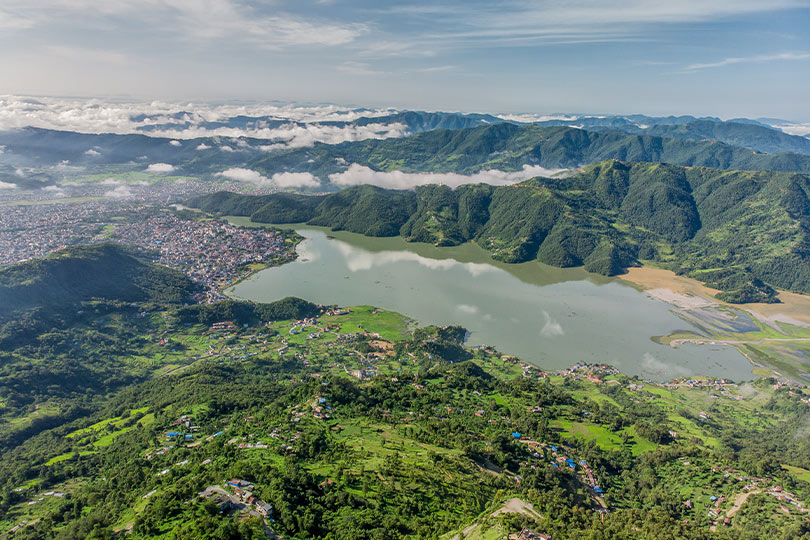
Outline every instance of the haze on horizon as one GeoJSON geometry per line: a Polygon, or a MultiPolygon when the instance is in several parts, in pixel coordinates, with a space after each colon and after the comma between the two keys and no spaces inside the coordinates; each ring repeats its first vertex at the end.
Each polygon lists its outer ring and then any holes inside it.
{"type": "Polygon", "coordinates": [[[392,2],[333,0],[114,0],[102,3],[85,0],[5,0],[0,7],[0,69],[7,74],[0,86],[0,94],[113,97],[146,100],[244,100],[331,103],[360,106],[483,112],[570,112],[616,114],[686,114],[731,117],[776,117],[810,122],[810,31],[810,2],[803,0],[580,1],[567,2],[510,0],[496,3],[466,0],[392,2]]]}

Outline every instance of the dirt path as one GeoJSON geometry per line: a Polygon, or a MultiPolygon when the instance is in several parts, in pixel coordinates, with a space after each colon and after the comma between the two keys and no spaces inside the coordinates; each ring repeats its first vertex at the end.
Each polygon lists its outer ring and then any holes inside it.
{"type": "Polygon", "coordinates": [[[491,514],[493,517],[501,514],[516,513],[525,515],[533,519],[538,520],[542,519],[542,516],[534,509],[532,504],[524,501],[518,498],[511,498],[505,502],[503,506],[491,514]]]}
{"type": "MultiPolygon", "coordinates": [[[[734,503],[732,507],[726,512],[725,517],[730,518],[734,516],[741,508],[750,496],[762,493],[762,490],[753,490],[746,492],[740,493],[736,498],[734,503]]],[[[717,529],[717,524],[715,523],[711,525],[710,530],[715,533],[717,529]]],[[[718,516],[718,520],[721,518],[718,516]]]]}
{"type": "Polygon", "coordinates": [[[743,505],[747,500],[749,496],[754,495],[761,493],[761,490],[752,490],[754,491],[745,492],[738,495],[731,509],[727,510],[726,517],[732,517],[740,510],[743,505]]]}
{"type": "MultiPolygon", "coordinates": [[[[490,514],[489,517],[495,517],[502,514],[522,514],[530,518],[539,521],[543,517],[534,509],[532,504],[524,501],[518,498],[511,498],[505,502],[502,506],[490,514]]],[[[480,526],[480,522],[476,522],[467,527],[459,534],[452,537],[451,540],[461,540],[466,537],[476,528],[480,526]]]]}

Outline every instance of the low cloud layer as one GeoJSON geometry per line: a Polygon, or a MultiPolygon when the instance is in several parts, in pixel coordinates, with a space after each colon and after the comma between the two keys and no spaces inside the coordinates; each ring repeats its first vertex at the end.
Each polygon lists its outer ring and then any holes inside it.
{"type": "Polygon", "coordinates": [[[4,190],[13,189],[17,188],[17,185],[13,183],[6,182],[0,181],[0,190],[4,190]]]}
{"type": "Polygon", "coordinates": [[[50,185],[41,188],[42,191],[47,193],[55,197],[66,197],[67,195],[64,189],[58,186],[54,185],[50,185]]]}
{"type": "Polygon", "coordinates": [[[788,134],[793,135],[802,136],[810,138],[810,123],[790,123],[788,124],[771,124],[771,126],[784,132],[788,134]]]}
{"type": "Polygon", "coordinates": [[[367,184],[393,189],[410,189],[420,185],[435,184],[447,185],[454,188],[464,184],[483,183],[494,185],[511,185],[538,176],[550,176],[560,172],[565,169],[548,169],[538,166],[524,165],[523,170],[511,172],[496,170],[483,171],[470,175],[465,175],[454,173],[408,173],[400,171],[376,171],[365,166],[354,163],[344,172],[331,174],[329,178],[332,183],[343,186],[349,186],[367,184]]]}
{"type": "Polygon", "coordinates": [[[527,114],[503,114],[495,116],[504,120],[523,123],[543,122],[554,121],[566,121],[566,122],[578,120],[581,117],[574,115],[549,115],[527,114]]]}
{"type": "Polygon", "coordinates": [[[272,176],[271,182],[281,188],[308,187],[319,187],[321,184],[311,173],[295,173],[285,172],[283,173],[277,173],[272,176]]]}
{"type": "MultiPolygon", "coordinates": [[[[331,105],[315,106],[269,105],[222,105],[154,102],[146,103],[128,103],[56,98],[29,98],[17,96],[0,96],[0,130],[33,127],[89,133],[144,134],[172,139],[170,145],[180,148],[183,140],[200,137],[246,137],[267,140],[266,150],[309,146],[317,142],[332,144],[357,140],[401,137],[407,134],[406,126],[398,123],[370,123],[366,125],[341,124],[355,121],[361,118],[373,118],[394,113],[394,109],[353,109],[331,105]],[[236,117],[248,117],[249,121],[229,122],[236,117]]],[[[197,150],[209,149],[209,145],[199,144],[197,150]]]]}
{"type": "Polygon", "coordinates": [[[173,165],[165,163],[153,163],[148,166],[146,170],[147,172],[156,173],[166,173],[174,171],[175,167],[173,165]]]}
{"type": "Polygon", "coordinates": [[[132,197],[134,192],[128,186],[120,185],[112,190],[103,193],[106,198],[117,199],[122,199],[132,197]]]}
{"type": "Polygon", "coordinates": [[[281,189],[309,187],[318,187],[321,185],[317,178],[311,174],[306,172],[300,173],[284,172],[275,174],[271,177],[267,177],[256,171],[244,168],[231,168],[219,174],[227,179],[264,186],[274,186],[281,189]]]}

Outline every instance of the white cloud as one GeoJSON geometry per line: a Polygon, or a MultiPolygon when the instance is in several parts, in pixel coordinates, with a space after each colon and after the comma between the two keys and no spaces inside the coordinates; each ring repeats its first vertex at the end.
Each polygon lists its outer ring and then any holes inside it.
{"type": "Polygon", "coordinates": [[[56,197],[65,197],[67,195],[63,189],[58,186],[54,185],[50,185],[42,188],[41,187],[41,191],[47,192],[51,194],[56,197]]]}
{"type": "MultiPolygon", "coordinates": [[[[247,137],[266,140],[272,143],[260,148],[264,150],[274,150],[279,148],[312,146],[316,141],[334,145],[340,142],[401,137],[408,134],[406,126],[401,123],[356,125],[350,123],[361,118],[373,118],[393,113],[394,109],[354,109],[332,105],[310,106],[280,105],[222,105],[160,102],[140,103],[107,102],[96,99],[85,100],[61,98],[28,98],[17,96],[0,96],[0,130],[28,127],[73,131],[84,133],[147,134],[151,136],[168,138],[178,142],[199,137],[213,137],[232,138],[247,137]],[[245,127],[222,125],[235,116],[256,118],[245,127]],[[177,122],[182,122],[184,127],[177,127],[177,122]]],[[[209,144],[201,143],[197,150],[208,150],[209,144]]],[[[231,144],[248,145],[246,141],[238,141],[231,144]]]]}
{"type": "Polygon", "coordinates": [[[267,49],[280,49],[299,46],[332,46],[350,43],[368,31],[365,25],[321,22],[312,17],[306,19],[281,11],[274,5],[272,10],[262,9],[260,5],[231,0],[122,0],[100,3],[93,0],[39,0],[34,3],[23,0],[5,0],[0,12],[0,28],[11,30],[23,30],[39,26],[45,27],[64,19],[82,18],[84,24],[93,24],[105,28],[117,28],[123,19],[129,27],[145,25],[157,32],[173,33],[181,38],[202,43],[218,42],[227,44],[242,43],[267,49]]]}
{"type": "Polygon", "coordinates": [[[497,8],[460,9],[457,4],[404,5],[391,8],[389,13],[418,18],[430,18],[433,24],[441,24],[446,31],[432,39],[435,43],[451,43],[466,47],[511,46],[533,44],[585,43],[623,41],[647,38],[651,30],[666,25],[706,21],[715,22],[724,18],[808,6],[804,0],[773,0],[766,2],[755,0],[681,0],[674,2],[663,0],[572,0],[564,3],[512,1],[500,3],[497,8]]]}
{"type": "Polygon", "coordinates": [[[265,185],[271,183],[270,179],[258,172],[250,169],[242,168],[231,168],[219,173],[219,175],[232,180],[243,182],[247,182],[260,185],[265,185]]]}
{"type": "Polygon", "coordinates": [[[527,114],[502,114],[496,116],[504,120],[523,123],[542,122],[555,120],[560,121],[575,121],[580,117],[569,115],[549,115],[527,114]]]}
{"type": "Polygon", "coordinates": [[[297,173],[287,172],[277,173],[269,178],[254,170],[243,168],[231,168],[218,174],[231,180],[251,183],[264,186],[274,186],[283,189],[287,188],[316,187],[320,186],[320,182],[311,173],[297,173]]]}
{"type": "Polygon", "coordinates": [[[803,136],[807,137],[810,136],[810,123],[790,123],[788,124],[770,124],[771,126],[784,132],[791,135],[803,136]]]}
{"type": "MultiPolygon", "coordinates": [[[[52,129],[61,129],[92,133],[138,133],[137,128],[154,127],[178,122],[176,115],[183,114],[181,121],[196,125],[206,122],[222,122],[235,116],[305,123],[340,122],[350,122],[362,118],[372,118],[392,114],[396,109],[360,109],[331,105],[306,106],[291,104],[231,104],[219,105],[207,103],[173,102],[154,101],[150,102],[128,102],[70,98],[42,97],[35,98],[11,95],[0,95],[0,128],[5,129],[30,126],[52,129]]],[[[259,130],[268,125],[260,122],[255,129],[259,130]]]]}
{"type": "Polygon", "coordinates": [[[104,192],[104,197],[114,199],[120,199],[132,197],[133,193],[131,189],[127,186],[123,185],[119,185],[119,186],[110,191],[104,192]]]}
{"type": "Polygon", "coordinates": [[[366,76],[371,75],[384,75],[389,73],[389,72],[373,69],[368,63],[352,61],[347,61],[337,66],[337,70],[354,75],[366,76]]]}
{"type": "Polygon", "coordinates": [[[556,337],[564,335],[564,331],[561,325],[550,316],[548,312],[543,311],[544,321],[544,325],[540,332],[542,336],[547,337],[556,337]]]}
{"type": "Polygon", "coordinates": [[[435,184],[441,184],[456,187],[464,184],[477,183],[485,183],[495,185],[509,185],[538,176],[549,176],[562,171],[564,169],[546,169],[542,167],[525,165],[521,171],[509,172],[498,170],[481,171],[471,175],[465,175],[454,173],[408,173],[400,171],[385,172],[372,170],[368,167],[354,163],[344,172],[331,174],[328,179],[335,184],[345,186],[369,184],[392,189],[409,189],[420,185],[435,184]]]}
{"type": "Polygon", "coordinates": [[[84,152],[85,155],[92,156],[97,156],[101,154],[100,152],[92,148],[84,152]]]}
{"type": "Polygon", "coordinates": [[[17,184],[0,181],[0,190],[15,189],[17,188],[17,184]]]}
{"type": "Polygon", "coordinates": [[[733,57],[710,63],[697,63],[686,66],[685,71],[693,71],[705,69],[714,68],[743,63],[757,63],[777,61],[797,61],[810,59],[810,53],[784,53],[768,55],[760,55],[744,57],[733,57]]]}
{"type": "Polygon", "coordinates": [[[175,167],[173,165],[165,163],[153,163],[148,166],[146,170],[147,172],[158,173],[166,173],[174,171],[175,167]]]}
{"type": "Polygon", "coordinates": [[[280,188],[311,187],[319,187],[322,183],[310,173],[304,172],[300,173],[284,172],[282,173],[275,173],[271,179],[272,183],[276,185],[280,188]]]}
{"type": "Polygon", "coordinates": [[[178,147],[182,146],[182,143],[178,140],[173,140],[169,141],[169,144],[173,146],[178,147]]]}

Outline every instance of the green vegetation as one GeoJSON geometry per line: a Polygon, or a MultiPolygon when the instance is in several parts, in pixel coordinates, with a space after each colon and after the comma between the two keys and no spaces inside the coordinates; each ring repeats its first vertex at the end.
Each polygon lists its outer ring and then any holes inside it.
{"type": "Polygon", "coordinates": [[[615,131],[597,132],[561,126],[548,127],[502,123],[458,130],[438,129],[397,139],[367,140],[330,145],[316,143],[312,148],[284,150],[269,156],[259,156],[249,163],[250,168],[269,174],[286,170],[308,171],[325,180],[330,174],[344,170],[336,161],[359,164],[383,171],[400,170],[411,172],[453,172],[469,174],[486,169],[519,170],[525,165],[539,165],[549,168],[570,168],[611,159],[636,162],[658,162],[687,166],[715,167],[725,169],[781,171],[810,173],[810,156],[792,153],[766,154],[712,140],[688,140],[640,134],[627,134],[615,131]]]}
{"type": "Polygon", "coordinates": [[[316,305],[298,298],[289,297],[269,304],[232,301],[228,300],[212,304],[200,304],[182,307],[177,312],[177,316],[180,321],[186,323],[200,323],[210,325],[220,321],[231,321],[239,325],[245,325],[254,326],[262,321],[266,322],[289,319],[302,319],[310,317],[320,312],[316,305]]]}
{"type": "Polygon", "coordinates": [[[192,282],[181,273],[144,261],[133,252],[116,244],[108,243],[99,245],[68,248],[43,259],[28,261],[0,270],[0,321],[5,321],[31,311],[40,310],[47,306],[48,310],[59,312],[72,309],[82,302],[97,299],[113,300],[125,302],[180,303],[188,301],[195,288],[192,282]]]}
{"type": "Polygon", "coordinates": [[[708,120],[698,120],[678,125],[655,125],[644,130],[645,134],[669,138],[673,138],[697,141],[704,140],[714,140],[723,142],[730,145],[747,148],[766,153],[794,152],[801,154],[810,154],[810,141],[805,137],[790,135],[782,131],[765,126],[731,121],[727,122],[719,122],[708,120]]]}
{"type": "Polygon", "coordinates": [[[511,186],[466,185],[453,190],[444,186],[421,186],[412,191],[393,191],[363,185],[325,196],[309,198],[303,195],[275,194],[252,199],[224,192],[191,200],[188,204],[219,214],[250,215],[253,222],[281,223],[288,219],[376,236],[401,235],[410,241],[427,242],[442,246],[474,241],[491,252],[494,259],[514,263],[536,259],[557,267],[584,266],[589,271],[612,276],[642,260],[650,260],[724,291],[718,298],[731,303],[775,302],[775,287],[806,293],[810,291],[810,233],[810,176],[789,173],[732,171],[694,167],[678,167],[654,163],[623,163],[611,160],[586,167],[576,175],[560,178],[538,178],[511,186]],[[249,201],[239,210],[235,201],[249,201]]]}
{"type": "MultiPolygon", "coordinates": [[[[475,538],[495,538],[526,526],[563,538],[638,538],[641,515],[650,538],[799,538],[808,533],[800,510],[747,512],[776,501],[778,485],[802,502],[809,498],[810,445],[794,435],[804,429],[810,409],[799,400],[810,398],[808,390],[776,387],[768,379],[745,385],[706,383],[651,385],[597,366],[550,375],[490,349],[468,349],[461,344],[465,329],[455,327],[407,329],[408,321],[395,314],[363,307],[319,313],[306,321],[283,320],[224,331],[166,313],[164,338],[178,344],[202,339],[205,349],[219,351],[201,358],[189,351],[187,368],[131,384],[90,403],[76,418],[33,430],[7,444],[0,468],[0,525],[7,530],[26,521],[14,538],[76,538],[128,529],[132,538],[261,538],[265,525],[288,538],[448,538],[465,529],[475,538]],[[235,493],[222,479],[241,478],[255,485],[251,492],[271,505],[273,522],[257,517],[239,519],[239,511],[220,513],[214,501],[196,496],[211,485],[235,493]],[[743,503],[729,526],[712,533],[708,509],[724,516],[750,484],[762,496],[743,503]],[[609,508],[603,519],[593,509],[609,508]],[[708,497],[724,498],[716,506],[708,497]]],[[[145,355],[151,346],[143,343],[130,351],[145,355]]],[[[23,409],[9,398],[10,415],[23,409]]]]}
{"type": "Polygon", "coordinates": [[[488,348],[465,348],[463,327],[415,327],[400,315],[365,306],[343,310],[320,308],[292,297],[267,306],[236,302],[180,307],[110,300],[85,302],[66,328],[30,335],[3,347],[0,374],[0,447],[0,525],[18,538],[103,538],[125,529],[134,538],[262,538],[266,528],[289,538],[448,538],[465,529],[473,538],[494,538],[526,526],[563,538],[637,538],[641,521],[647,538],[810,538],[802,507],[778,508],[785,489],[796,502],[810,498],[810,447],[805,436],[810,391],[765,379],[741,385],[707,380],[658,385],[626,377],[603,365],[548,374],[488,348]],[[255,512],[256,504],[220,512],[214,493],[237,494],[227,478],[245,479],[255,495],[272,506],[268,519],[255,512]],[[727,515],[732,525],[711,532],[727,515]]]}

